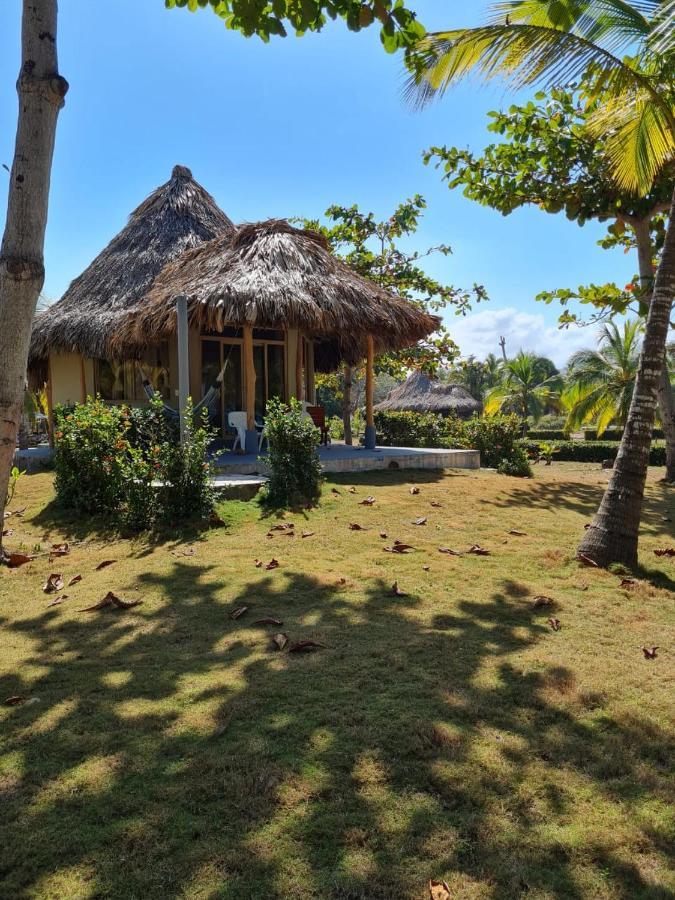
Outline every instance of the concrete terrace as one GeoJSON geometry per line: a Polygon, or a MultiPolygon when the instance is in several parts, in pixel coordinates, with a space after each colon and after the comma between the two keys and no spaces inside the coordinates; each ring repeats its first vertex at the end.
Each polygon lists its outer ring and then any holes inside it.
{"type": "MultiPolygon", "coordinates": [[[[326,447],[320,447],[319,452],[323,470],[328,473],[350,472],[389,469],[442,469],[447,468],[478,469],[480,465],[480,453],[475,450],[467,450],[432,448],[425,449],[417,448],[385,447],[369,450],[362,447],[350,446],[340,443],[334,443],[326,447]]],[[[251,454],[238,454],[225,451],[213,461],[219,474],[264,475],[269,472],[265,451],[259,456],[251,454]]]]}

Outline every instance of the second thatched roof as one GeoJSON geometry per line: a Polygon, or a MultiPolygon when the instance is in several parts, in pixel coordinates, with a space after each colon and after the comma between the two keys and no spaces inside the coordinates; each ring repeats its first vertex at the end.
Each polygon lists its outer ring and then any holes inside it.
{"type": "Polygon", "coordinates": [[[404,383],[396,387],[385,400],[376,406],[376,411],[401,411],[430,412],[456,416],[465,419],[482,412],[482,405],[462,385],[442,383],[431,379],[424,373],[416,371],[404,383]]]}
{"type": "Polygon", "coordinates": [[[166,264],[188,249],[220,235],[225,242],[234,236],[235,226],[210,195],[192,176],[190,170],[182,166],[175,166],[169,181],[157,188],[132,213],[127,224],[100,253],[80,276],[73,281],[60,300],[35,318],[30,347],[30,365],[35,366],[52,352],[76,352],[88,357],[106,357],[110,355],[109,341],[123,314],[138,309],[156,277],[166,264]]]}
{"type": "Polygon", "coordinates": [[[121,319],[112,343],[115,354],[122,355],[172,335],[176,328],[175,300],[181,295],[187,296],[189,323],[203,329],[221,331],[224,326],[252,326],[266,328],[299,328],[315,337],[337,343],[340,358],[354,363],[364,357],[366,334],[373,334],[378,351],[408,347],[437,329],[441,319],[426,313],[413,303],[387,291],[358,274],[332,253],[324,237],[316,232],[295,228],[283,219],[241,225],[233,239],[222,235],[189,251],[171,263],[159,274],[142,308],[121,319]]]}

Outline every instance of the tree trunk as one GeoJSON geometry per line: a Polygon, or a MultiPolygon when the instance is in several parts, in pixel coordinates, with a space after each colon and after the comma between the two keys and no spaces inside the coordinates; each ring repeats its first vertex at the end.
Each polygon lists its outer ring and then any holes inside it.
{"type": "Polygon", "coordinates": [[[343,410],[344,440],[346,445],[352,446],[353,441],[351,423],[351,401],[352,379],[352,367],[345,363],[344,368],[343,410]]]}
{"type": "MultiPolygon", "coordinates": [[[[57,0],[24,0],[22,20],[22,48],[21,67],[17,83],[19,110],[14,156],[9,185],[7,218],[0,253],[0,417],[0,522],[3,517],[5,500],[21,414],[32,320],[44,279],[43,251],[53,150],[58,113],[63,105],[68,84],[58,73],[56,42],[57,0]]],[[[0,557],[4,554],[0,542],[0,557]]]]}
{"type": "MultiPolygon", "coordinates": [[[[675,396],[671,385],[666,357],[664,356],[664,361],[657,389],[657,397],[660,416],[664,433],[666,449],[666,473],[665,480],[670,483],[675,482],[675,396]]],[[[653,288],[654,274],[653,260],[655,255],[650,233],[649,221],[645,220],[633,226],[638,254],[640,280],[642,288],[650,294],[653,288]]]]}
{"type": "Polygon", "coordinates": [[[661,260],[656,275],[653,294],[649,308],[635,386],[626,425],[610,481],[598,511],[579,546],[579,551],[603,567],[615,562],[635,568],[638,558],[638,537],[644,489],[647,472],[658,385],[663,367],[670,316],[675,288],[675,195],[674,191],[661,260]]]}

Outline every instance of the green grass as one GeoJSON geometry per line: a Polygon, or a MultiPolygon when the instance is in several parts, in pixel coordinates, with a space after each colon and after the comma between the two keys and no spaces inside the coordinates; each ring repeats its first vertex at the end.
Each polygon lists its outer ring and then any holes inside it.
{"type": "Polygon", "coordinates": [[[425,898],[428,878],[446,879],[457,898],[667,898],[675,889],[669,858],[673,845],[674,560],[654,557],[653,548],[673,543],[674,492],[654,480],[647,487],[639,583],[624,590],[617,575],[581,567],[573,559],[576,542],[598,503],[607,475],[595,466],[556,464],[523,481],[487,473],[369,473],[339,483],[340,496],[326,486],[320,509],[285,516],[313,537],[265,537],[271,523],[254,503],[223,504],[228,526],[201,534],[126,541],[57,510],[49,474],[23,478],[15,506],[28,505],[24,518],[9,518],[11,548],[46,549],[58,540],[91,538],[50,564],[46,556],[0,576],[0,897],[45,898],[425,898]],[[84,575],[61,606],[49,607],[41,588],[49,572],[84,575]],[[270,650],[271,632],[327,643],[329,648],[304,657],[270,650]],[[129,611],[79,612],[110,589],[144,604],[129,611]],[[439,545],[464,550],[477,541],[492,555],[452,557],[438,553],[439,545]],[[382,548],[398,538],[419,548],[405,556],[385,553],[382,548]],[[284,620],[283,629],[253,628],[253,619],[270,614],[284,620]],[[554,597],[554,610],[531,606],[538,593],[554,597]],[[643,659],[642,644],[660,645],[657,660],[643,659]],[[272,572],[254,566],[275,556],[282,565],[272,572]],[[13,694],[33,701],[10,708],[1,703],[13,694]],[[229,612],[243,603],[251,610],[235,622],[229,612]],[[546,624],[552,614],[563,624],[556,634],[546,624]],[[357,505],[369,493],[377,498],[373,508],[357,505]],[[408,596],[392,595],[395,579],[408,596]],[[104,558],[118,562],[94,572],[104,558]],[[426,526],[410,524],[426,514],[426,526]]]}

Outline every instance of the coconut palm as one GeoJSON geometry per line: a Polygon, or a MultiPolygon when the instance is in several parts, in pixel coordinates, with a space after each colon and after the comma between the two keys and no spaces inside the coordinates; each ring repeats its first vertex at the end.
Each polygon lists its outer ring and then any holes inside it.
{"type": "Polygon", "coordinates": [[[521,350],[514,359],[508,360],[502,367],[502,380],[486,397],[484,409],[486,415],[492,415],[502,412],[511,412],[517,414],[524,423],[531,416],[536,422],[547,409],[557,409],[562,385],[562,379],[549,360],[521,350]]]}
{"type": "MultiPolygon", "coordinates": [[[[417,102],[424,103],[473,71],[485,79],[506,78],[516,89],[541,83],[546,86],[583,82],[588,104],[588,129],[603,141],[619,185],[641,193],[648,191],[656,174],[675,160],[675,0],[504,0],[493,5],[486,26],[429,34],[407,57],[412,74],[408,90],[417,102]]],[[[578,550],[602,566],[616,561],[633,567],[637,562],[638,535],[658,383],[664,362],[665,349],[675,285],[675,190],[664,245],[655,280],[630,410],[612,476],[595,519],[585,534],[578,550]]]]}
{"type": "Polygon", "coordinates": [[[624,428],[627,421],[639,363],[639,355],[644,325],[637,319],[624,322],[621,329],[613,322],[605,325],[600,333],[597,350],[582,350],[573,354],[568,363],[567,376],[567,387],[561,399],[568,412],[566,429],[573,430],[591,421],[595,422],[599,437],[612,422],[624,428]]]}

